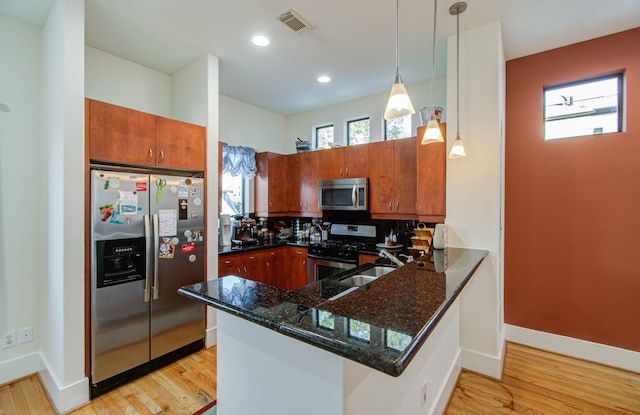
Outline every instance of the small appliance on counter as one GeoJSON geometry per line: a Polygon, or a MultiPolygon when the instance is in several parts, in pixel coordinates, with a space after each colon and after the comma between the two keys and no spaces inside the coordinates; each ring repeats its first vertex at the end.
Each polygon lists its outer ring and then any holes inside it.
{"type": "Polygon", "coordinates": [[[254,234],[256,227],[256,223],[255,219],[251,219],[245,218],[246,219],[234,220],[232,222],[232,240],[244,241],[256,238],[254,234]]]}
{"type": "Polygon", "coordinates": [[[231,219],[229,214],[220,214],[220,223],[219,227],[220,231],[220,240],[219,242],[221,246],[226,247],[231,246],[232,235],[231,226],[231,219]]]}

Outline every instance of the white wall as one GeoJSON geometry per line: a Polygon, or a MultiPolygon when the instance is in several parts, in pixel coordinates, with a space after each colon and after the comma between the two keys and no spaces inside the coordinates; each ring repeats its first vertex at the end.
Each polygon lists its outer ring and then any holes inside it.
{"type": "Polygon", "coordinates": [[[43,253],[42,261],[45,267],[42,286],[42,313],[43,331],[42,354],[46,369],[41,376],[47,391],[58,411],[63,412],[70,410],[88,400],[88,380],[84,375],[84,236],[84,50],[84,0],[55,0],[43,30],[42,87],[43,138],[41,171],[43,183],[42,194],[43,226],[40,233],[43,253]]]}
{"type": "MultiPolygon", "coordinates": [[[[490,252],[461,296],[461,343],[463,350],[462,363],[464,367],[495,377],[500,377],[503,339],[501,271],[502,267],[502,235],[503,143],[502,128],[504,116],[504,61],[500,22],[495,22],[460,34],[460,134],[466,149],[467,157],[447,161],[447,222],[449,226],[449,246],[485,249],[490,252]]],[[[447,137],[456,138],[456,40],[455,35],[448,39],[448,108],[450,121],[447,125],[447,137]]],[[[453,140],[449,139],[448,143],[449,149],[453,140]]]]}
{"type": "Polygon", "coordinates": [[[86,97],[161,116],[171,117],[171,77],[166,74],[115,56],[85,45],[85,93],[86,97]]]}
{"type": "Polygon", "coordinates": [[[252,147],[258,152],[269,151],[280,153],[289,153],[287,144],[288,140],[286,133],[286,117],[243,102],[225,95],[220,95],[220,124],[219,133],[220,141],[233,145],[252,147]]]}
{"type": "Polygon", "coordinates": [[[42,246],[40,242],[43,237],[40,207],[43,203],[40,164],[41,132],[41,29],[0,14],[0,72],[0,103],[9,107],[9,112],[0,111],[0,333],[29,326],[33,327],[33,341],[7,349],[0,349],[0,384],[36,372],[42,368],[41,360],[37,354],[40,349],[42,334],[40,323],[40,278],[42,271],[42,246]]]}
{"type": "MultiPolygon", "coordinates": [[[[218,210],[217,198],[218,190],[218,182],[217,178],[218,164],[219,105],[219,92],[218,77],[219,61],[217,57],[207,54],[172,75],[173,117],[184,121],[207,126],[207,170],[208,178],[206,186],[207,199],[207,226],[206,235],[215,236],[207,238],[207,280],[217,278],[218,258],[217,222],[218,210]]],[[[217,343],[217,317],[216,312],[212,307],[207,307],[206,330],[206,346],[210,347],[217,343]]]]}
{"type": "MultiPolygon", "coordinates": [[[[297,137],[306,141],[313,141],[313,133],[315,125],[334,124],[334,137],[336,143],[346,145],[346,124],[347,120],[365,117],[370,117],[371,141],[382,141],[384,136],[384,122],[383,115],[389,95],[389,91],[307,112],[289,116],[287,120],[286,143],[285,154],[296,153],[295,142],[297,137]]],[[[431,107],[431,81],[406,86],[416,112],[412,117],[412,125],[413,135],[415,135],[419,120],[418,112],[422,107],[431,107]]],[[[446,78],[435,78],[434,97],[435,106],[439,106],[444,108],[441,121],[446,121],[446,78]]]]}

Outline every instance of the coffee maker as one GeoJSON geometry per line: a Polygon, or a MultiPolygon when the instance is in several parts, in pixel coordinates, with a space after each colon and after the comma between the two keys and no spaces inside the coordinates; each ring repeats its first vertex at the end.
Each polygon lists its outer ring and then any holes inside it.
{"type": "Polygon", "coordinates": [[[253,219],[244,219],[240,220],[232,220],[232,243],[236,245],[245,245],[254,244],[258,242],[254,234],[256,227],[256,221],[253,219]]]}

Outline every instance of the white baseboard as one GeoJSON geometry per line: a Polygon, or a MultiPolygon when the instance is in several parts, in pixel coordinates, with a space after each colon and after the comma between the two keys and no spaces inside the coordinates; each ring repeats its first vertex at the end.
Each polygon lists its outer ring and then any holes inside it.
{"type": "Polygon", "coordinates": [[[16,380],[36,373],[45,368],[44,363],[39,352],[35,352],[11,360],[0,363],[0,385],[2,385],[16,380]]]}
{"type": "Polygon", "coordinates": [[[448,373],[447,378],[440,391],[437,399],[434,405],[434,409],[431,413],[441,415],[445,413],[450,399],[457,384],[458,378],[460,374],[462,365],[461,364],[461,355],[459,350],[453,363],[448,373]]]}
{"type": "Polygon", "coordinates": [[[38,373],[48,396],[58,413],[67,413],[84,405],[89,401],[89,379],[84,377],[68,385],[61,386],[59,381],[53,375],[47,361],[43,356],[44,369],[38,373]]]}
{"type": "Polygon", "coordinates": [[[504,360],[504,341],[499,342],[500,346],[497,356],[494,356],[468,349],[462,349],[462,367],[468,370],[478,373],[497,379],[501,379],[502,377],[503,364],[504,360]]]}
{"type": "Polygon", "coordinates": [[[640,373],[640,352],[637,352],[606,345],[569,337],[538,331],[522,327],[505,324],[506,338],[509,341],[525,345],[556,353],[586,360],[639,373],[640,373]]]}
{"type": "Polygon", "coordinates": [[[205,331],[205,348],[209,348],[215,346],[217,343],[217,327],[212,327],[214,328],[207,328],[205,331]]]}

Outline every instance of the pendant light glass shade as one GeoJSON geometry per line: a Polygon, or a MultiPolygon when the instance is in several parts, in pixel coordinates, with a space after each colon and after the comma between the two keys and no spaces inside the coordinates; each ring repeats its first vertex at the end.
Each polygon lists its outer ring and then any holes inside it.
{"type": "Polygon", "coordinates": [[[450,151],[449,156],[450,159],[453,159],[466,156],[466,154],[463,143],[459,135],[458,133],[450,151]]]}
{"type": "Polygon", "coordinates": [[[422,139],[420,144],[427,144],[439,142],[443,142],[444,140],[438,123],[434,115],[432,115],[428,123],[422,139]]]}
{"type": "Polygon", "coordinates": [[[410,114],[414,114],[415,111],[399,72],[397,69],[395,80],[391,90],[384,116],[385,120],[389,120],[410,114]]]}
{"type": "Polygon", "coordinates": [[[394,83],[391,90],[384,115],[384,120],[391,120],[403,116],[416,113],[401,77],[399,69],[398,52],[399,10],[399,0],[396,0],[396,73],[394,83]]]}

